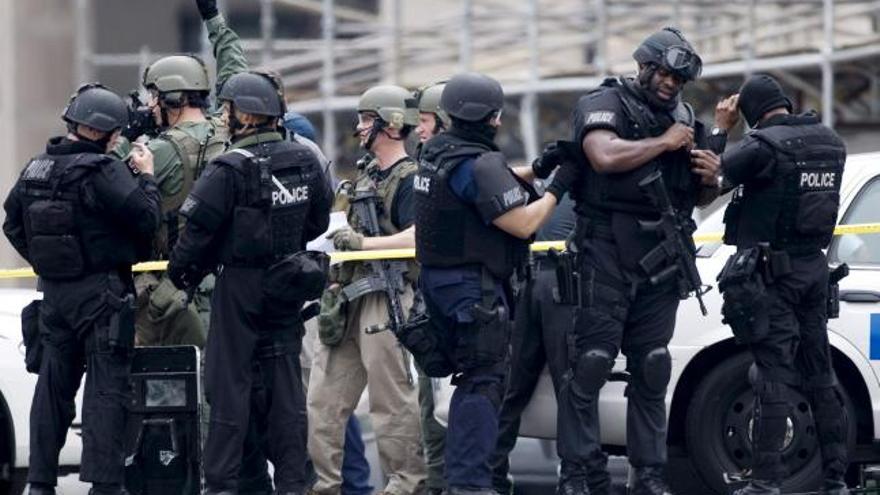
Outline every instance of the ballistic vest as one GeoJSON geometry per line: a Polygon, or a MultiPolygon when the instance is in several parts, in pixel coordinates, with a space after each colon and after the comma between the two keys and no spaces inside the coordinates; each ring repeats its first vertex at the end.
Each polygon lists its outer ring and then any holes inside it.
{"type": "MultiPolygon", "coordinates": [[[[124,234],[123,228],[108,217],[109,210],[116,206],[102,204],[89,184],[90,179],[102,167],[113,167],[115,160],[107,155],[92,153],[63,155],[41,154],[30,161],[21,176],[22,199],[24,208],[26,236],[30,259],[36,274],[50,280],[61,280],[78,278],[87,274],[118,269],[129,269],[146,250],[124,234]]],[[[131,173],[123,164],[119,163],[107,173],[131,173]]],[[[119,191],[119,197],[127,197],[133,190],[119,191]]],[[[118,181],[110,180],[111,185],[119,185],[118,181]]]]}
{"type": "Polygon", "coordinates": [[[822,124],[813,113],[790,118],[787,122],[753,131],[747,139],[758,139],[773,149],[776,166],[773,180],[768,183],[748,182],[741,186],[725,215],[725,243],[745,247],[753,246],[760,242],[769,242],[773,248],[796,254],[815,252],[825,248],[830,243],[836,223],[840,199],[839,193],[846,156],[844,143],[836,133],[822,124]]]}
{"type": "MultiPolygon", "coordinates": [[[[657,170],[661,172],[672,204],[679,213],[689,217],[695,205],[699,187],[699,177],[691,172],[690,154],[686,149],[663,153],[650,162],[628,172],[607,174],[599,174],[590,166],[586,167],[586,174],[575,197],[590,209],[631,213],[637,215],[656,215],[656,210],[638,187],[638,183],[657,170]]],[[[596,91],[611,91],[619,98],[627,124],[621,138],[635,141],[660,136],[677,121],[694,127],[702,125],[694,120],[693,112],[687,104],[680,104],[675,110],[667,112],[653,109],[627,83],[610,77],[596,91]]],[[[701,138],[703,133],[697,131],[696,138],[701,138]]]]}
{"type": "Polygon", "coordinates": [[[450,267],[472,264],[484,265],[496,278],[506,279],[528,259],[528,243],[511,235],[492,225],[485,224],[474,206],[463,201],[454,193],[448,181],[457,167],[467,160],[492,151],[487,147],[444,133],[430,140],[422,151],[418,173],[415,179],[414,193],[416,209],[416,258],[423,266],[450,267]]]}
{"type": "MultiPolygon", "coordinates": [[[[397,191],[401,182],[417,171],[417,164],[410,158],[406,158],[393,166],[386,177],[380,178],[378,160],[372,159],[361,169],[355,181],[354,191],[375,191],[379,199],[377,206],[377,219],[383,236],[393,235],[402,231],[392,222],[392,212],[397,191]]],[[[349,283],[360,279],[369,275],[369,264],[357,262],[346,262],[334,270],[333,279],[338,282],[349,283]]],[[[360,227],[361,223],[355,211],[348,202],[348,198],[341,198],[342,203],[345,207],[348,224],[359,233],[366,234],[360,227]]],[[[418,264],[414,261],[394,261],[394,263],[406,263],[406,279],[414,284],[418,278],[418,264]]]]}
{"type": "Polygon", "coordinates": [[[224,152],[229,138],[227,128],[214,119],[210,119],[203,124],[208,127],[205,138],[200,140],[190,133],[184,128],[176,126],[170,128],[159,135],[158,139],[163,139],[170,143],[180,160],[183,181],[182,186],[177,193],[170,195],[163,195],[161,204],[162,212],[162,221],[156,237],[155,248],[160,258],[167,259],[175,243],[184,224],[183,217],[179,214],[179,210],[205,165],[224,152]]]}
{"type": "Polygon", "coordinates": [[[290,141],[270,141],[229,151],[214,160],[218,164],[232,167],[236,172],[236,205],[233,212],[232,225],[228,235],[232,236],[231,242],[224,242],[219,259],[221,263],[234,266],[266,267],[282,257],[305,249],[304,226],[310,207],[311,195],[317,192],[320,166],[312,152],[305,146],[290,141]]]}

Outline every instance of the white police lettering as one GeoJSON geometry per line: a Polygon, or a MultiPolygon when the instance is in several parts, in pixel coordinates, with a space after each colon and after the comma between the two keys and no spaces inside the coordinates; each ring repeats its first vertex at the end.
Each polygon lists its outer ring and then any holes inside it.
{"type": "Polygon", "coordinates": [[[52,169],[56,161],[49,159],[35,159],[28,164],[23,177],[26,180],[47,180],[52,169]]]}
{"type": "Polygon", "coordinates": [[[198,205],[198,200],[197,200],[191,196],[187,196],[182,204],[180,208],[181,213],[185,215],[191,213],[198,205]]]}
{"type": "Polygon", "coordinates": [[[276,176],[272,175],[272,181],[278,190],[272,192],[272,200],[273,206],[282,206],[300,204],[308,201],[308,197],[309,189],[308,185],[287,188],[276,176]]]}
{"type": "Polygon", "coordinates": [[[428,194],[430,193],[430,177],[422,177],[417,174],[414,178],[414,186],[413,186],[416,191],[428,194]]]}
{"type": "Polygon", "coordinates": [[[522,202],[524,198],[522,189],[518,187],[506,191],[503,195],[503,199],[506,209],[512,206],[522,202]]]}
{"type": "Polygon", "coordinates": [[[835,187],[836,175],[834,172],[802,172],[800,179],[800,188],[823,189],[835,187]]]}
{"type": "Polygon", "coordinates": [[[610,124],[614,121],[615,115],[613,112],[605,111],[599,111],[595,112],[592,112],[586,116],[586,125],[599,124],[610,124]]]}

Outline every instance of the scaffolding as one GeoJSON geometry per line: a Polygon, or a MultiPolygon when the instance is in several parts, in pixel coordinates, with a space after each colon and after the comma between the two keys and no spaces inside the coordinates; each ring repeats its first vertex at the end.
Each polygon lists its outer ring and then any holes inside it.
{"type": "MultiPolygon", "coordinates": [[[[825,124],[833,125],[837,116],[849,122],[880,123],[880,76],[876,62],[880,54],[880,1],[846,0],[377,0],[368,7],[356,7],[369,2],[326,0],[259,0],[261,36],[242,40],[249,59],[282,74],[293,108],[305,114],[322,114],[324,149],[332,161],[335,157],[337,138],[336,113],[355,109],[357,95],[372,84],[393,83],[413,87],[444,78],[457,71],[474,70],[489,73],[502,81],[507,95],[518,99],[520,128],[527,160],[539,154],[538,98],[542,94],[583,91],[599,84],[606,75],[634,72],[631,50],[648,34],[666,25],[680,26],[704,60],[703,80],[723,79],[768,70],[818,102],[825,124]],[[314,39],[275,37],[276,13],[283,9],[292,9],[319,16],[321,36],[314,39]],[[835,91],[835,73],[858,79],[858,84],[835,91]],[[821,75],[816,81],[797,74],[805,70],[816,70],[821,75]]],[[[79,29],[80,67],[107,65],[144,65],[157,54],[104,55],[91,53],[87,29],[79,29]]],[[[78,22],[87,23],[89,0],[78,0],[78,22]]],[[[84,80],[88,69],[80,70],[84,80]]]]}

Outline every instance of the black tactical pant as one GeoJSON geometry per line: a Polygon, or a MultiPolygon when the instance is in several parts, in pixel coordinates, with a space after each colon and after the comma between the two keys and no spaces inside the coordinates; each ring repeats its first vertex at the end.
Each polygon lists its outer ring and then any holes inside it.
{"type": "Polygon", "coordinates": [[[282,492],[303,492],[306,484],[306,442],[307,432],[305,402],[299,357],[303,328],[298,305],[281,305],[269,304],[263,294],[263,281],[265,270],[226,266],[218,278],[212,299],[211,327],[206,350],[206,390],[211,412],[203,464],[209,491],[238,490],[244,443],[252,421],[252,406],[259,414],[255,431],[265,431],[265,454],[274,467],[275,489],[282,492]],[[251,401],[254,376],[252,363],[258,361],[265,397],[257,401],[251,401]]]}
{"type": "MultiPolygon", "coordinates": [[[[493,469],[493,483],[495,490],[501,493],[510,493],[511,484],[507,478],[509,470],[509,455],[515,445],[518,435],[521,415],[531,399],[544,365],[548,366],[557,396],[557,452],[562,460],[563,478],[573,469],[577,472],[582,471],[582,460],[590,455],[586,444],[570,442],[566,439],[573,431],[589,427],[574,409],[574,404],[567,400],[560,400],[559,393],[564,374],[569,370],[568,336],[573,326],[573,306],[558,304],[554,299],[554,290],[557,285],[554,262],[547,257],[537,259],[534,275],[517,303],[512,339],[513,349],[506,391],[499,415],[499,435],[495,450],[490,461],[493,469]]],[[[587,467],[593,468],[587,475],[591,494],[607,494],[610,487],[610,479],[605,468],[606,462],[605,455],[600,451],[592,453],[597,456],[587,467]]]]}
{"type": "Polygon", "coordinates": [[[82,414],[83,446],[80,477],[83,481],[121,486],[124,478],[124,429],[129,387],[128,383],[133,342],[133,325],[130,341],[117,348],[111,348],[109,342],[109,327],[121,297],[134,291],[130,279],[125,280],[116,274],[101,273],[86,276],[78,280],[61,282],[42,280],[44,298],[40,308],[40,332],[44,350],[30,415],[30,462],[28,482],[55,485],[58,471],[58,457],[76,412],[74,400],[85,372],[85,385],[82,414]]]}
{"type": "MultiPolygon", "coordinates": [[[[651,352],[665,349],[673,335],[679,298],[672,285],[652,286],[637,274],[622,267],[617,246],[612,241],[589,237],[582,245],[581,268],[584,297],[583,308],[575,320],[575,349],[579,355],[592,350],[605,351],[613,360],[621,350],[627,359],[627,370],[632,377],[626,389],[627,403],[626,425],[628,462],[636,468],[665,466],[667,459],[666,436],[667,431],[665,398],[668,375],[664,381],[657,370],[645,369],[646,358],[651,352]],[[652,380],[660,375],[662,384],[652,380]]],[[[559,451],[564,460],[563,476],[587,476],[596,469],[607,472],[606,457],[602,454],[598,408],[599,391],[584,387],[580,377],[574,376],[560,386],[559,402],[571,408],[572,422],[584,426],[570,429],[560,436],[559,451]]]]}
{"type": "Polygon", "coordinates": [[[826,305],[828,285],[827,259],[821,252],[810,255],[791,258],[791,272],[767,285],[768,321],[766,334],[751,335],[749,340],[757,371],[752,381],[756,392],[753,474],[754,479],[778,481],[787,476],[779,453],[783,446],[789,411],[793,405],[790,391],[792,387],[801,389],[810,401],[822,457],[825,479],[842,480],[847,467],[847,422],[846,411],[834,387],[836,382],[827,335],[826,305]]]}

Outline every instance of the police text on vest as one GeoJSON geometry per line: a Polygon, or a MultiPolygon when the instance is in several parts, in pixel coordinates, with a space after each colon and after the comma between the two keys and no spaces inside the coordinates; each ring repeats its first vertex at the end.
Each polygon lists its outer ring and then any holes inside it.
{"type": "Polygon", "coordinates": [[[309,200],[309,189],[308,185],[295,186],[288,188],[279,180],[274,176],[272,176],[272,180],[278,190],[272,192],[272,202],[273,206],[284,206],[294,204],[300,204],[309,200]]]}
{"type": "Polygon", "coordinates": [[[416,175],[414,178],[414,186],[413,186],[415,190],[424,193],[430,193],[430,177],[423,177],[416,175]]]}
{"type": "Polygon", "coordinates": [[[800,188],[818,189],[833,188],[835,187],[836,174],[833,172],[802,172],[800,179],[800,188]]]}

